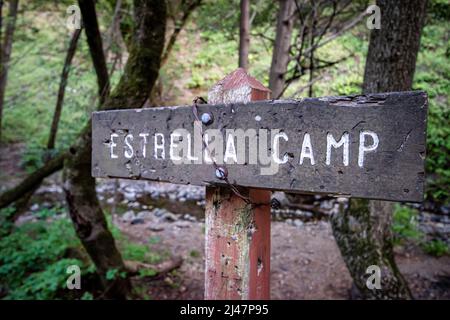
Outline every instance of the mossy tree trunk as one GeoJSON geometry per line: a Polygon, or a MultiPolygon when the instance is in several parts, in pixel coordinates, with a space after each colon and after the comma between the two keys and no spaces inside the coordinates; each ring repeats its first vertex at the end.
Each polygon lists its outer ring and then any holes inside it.
{"type": "MultiPolygon", "coordinates": [[[[9,66],[11,56],[13,40],[13,36],[15,31],[18,12],[18,0],[9,0],[9,9],[4,38],[3,42],[0,47],[0,140],[1,142],[2,122],[2,115],[4,107],[5,94],[7,82],[9,66]]],[[[3,0],[0,6],[3,7],[3,0]]]]}
{"type": "MultiPolygon", "coordinates": [[[[117,249],[113,238],[107,226],[106,220],[96,195],[95,179],[91,177],[91,127],[90,122],[84,129],[78,140],[70,149],[70,155],[65,159],[64,186],[70,214],[78,235],[94,263],[105,287],[105,298],[126,298],[130,291],[130,285],[129,280],[119,277],[109,281],[106,277],[106,273],[112,269],[124,271],[125,269],[122,257],[117,249]]],[[[157,78],[160,65],[160,58],[164,45],[164,41],[166,17],[166,1],[154,0],[134,0],[135,24],[130,55],[123,74],[115,90],[102,104],[101,109],[114,109],[139,108],[143,106],[157,78]]]]}
{"type": "MultiPolygon", "coordinates": [[[[401,274],[395,262],[393,250],[393,236],[391,227],[393,210],[393,203],[384,201],[371,201],[359,199],[351,199],[348,208],[332,216],[333,232],[342,255],[353,279],[358,292],[364,299],[411,299],[412,295],[405,280],[401,274]],[[381,289],[369,289],[366,283],[369,276],[366,271],[370,265],[376,265],[380,267],[381,273],[381,289]]],[[[381,8],[381,30],[373,29],[371,33],[364,78],[363,93],[369,93],[411,90],[417,55],[419,49],[421,32],[424,23],[426,8],[426,1],[422,0],[405,1],[379,0],[375,3],[381,8]]]]}

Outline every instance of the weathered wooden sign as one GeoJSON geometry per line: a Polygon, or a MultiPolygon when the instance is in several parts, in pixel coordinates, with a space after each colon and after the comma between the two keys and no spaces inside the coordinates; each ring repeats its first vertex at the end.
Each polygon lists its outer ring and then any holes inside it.
{"type": "Polygon", "coordinates": [[[175,183],[201,185],[224,184],[217,170],[217,165],[227,171],[229,181],[238,186],[295,192],[317,193],[376,199],[419,202],[423,200],[427,105],[427,93],[416,91],[339,97],[309,98],[298,100],[276,100],[220,105],[198,105],[198,114],[203,122],[196,121],[192,107],[167,107],[143,109],[102,111],[93,113],[92,122],[93,129],[92,176],[97,177],[114,177],[163,181],[175,183]]]}

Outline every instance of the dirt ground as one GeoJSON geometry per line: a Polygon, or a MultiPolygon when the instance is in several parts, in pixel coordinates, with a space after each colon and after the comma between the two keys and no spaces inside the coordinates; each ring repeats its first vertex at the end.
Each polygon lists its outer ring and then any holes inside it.
{"type": "MultiPolygon", "coordinates": [[[[283,222],[272,222],[271,277],[271,299],[350,299],[351,279],[334,240],[329,223],[321,221],[316,223],[307,223],[300,227],[293,226],[283,222]]],[[[134,241],[145,243],[151,237],[159,237],[160,243],[151,245],[154,250],[169,250],[174,255],[183,256],[184,262],[175,276],[169,276],[163,279],[147,282],[149,296],[156,299],[203,299],[204,265],[204,222],[177,222],[167,223],[163,231],[152,231],[147,224],[134,225],[118,221],[118,226],[134,241]]],[[[420,249],[412,247],[402,250],[397,250],[396,259],[400,269],[407,280],[415,297],[419,299],[450,299],[450,257],[446,256],[437,258],[422,253],[420,249]]]]}

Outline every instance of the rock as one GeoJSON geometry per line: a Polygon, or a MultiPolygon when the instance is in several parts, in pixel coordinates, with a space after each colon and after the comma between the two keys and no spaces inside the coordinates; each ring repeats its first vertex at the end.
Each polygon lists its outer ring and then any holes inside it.
{"type": "Polygon", "coordinates": [[[136,217],[136,218],[141,219],[147,219],[151,216],[151,212],[149,211],[142,211],[138,213],[136,217]]]}
{"type": "Polygon", "coordinates": [[[133,225],[138,224],[143,224],[145,223],[144,219],[140,218],[134,218],[136,219],[132,219],[130,223],[131,224],[133,225]]]}
{"type": "Polygon", "coordinates": [[[135,201],[136,199],[136,193],[134,192],[123,192],[123,194],[126,200],[131,201],[135,201]]]}
{"type": "Polygon", "coordinates": [[[184,220],[192,222],[196,222],[198,220],[195,217],[189,214],[185,214],[182,216],[183,220],[184,220]]]}
{"type": "Polygon", "coordinates": [[[140,207],[140,203],[135,201],[131,202],[129,202],[128,205],[128,207],[133,208],[138,208],[140,207]]]}
{"type": "Polygon", "coordinates": [[[175,225],[175,227],[182,228],[190,228],[191,226],[192,225],[188,222],[184,221],[178,221],[175,225]]]}
{"type": "Polygon", "coordinates": [[[136,219],[135,213],[131,210],[126,212],[121,216],[121,220],[125,222],[129,222],[133,220],[134,219],[136,219]]]}
{"type": "Polygon", "coordinates": [[[113,198],[115,197],[110,197],[112,198],[108,198],[106,201],[107,204],[113,204],[115,199],[113,198]]]}
{"type": "Polygon", "coordinates": [[[49,202],[45,201],[41,203],[41,207],[46,208],[48,209],[53,207],[53,205],[49,202]]]}
{"type": "Polygon", "coordinates": [[[177,199],[177,195],[172,193],[170,194],[169,195],[169,199],[172,200],[172,201],[177,199]]]}
{"type": "Polygon", "coordinates": [[[177,197],[181,199],[182,198],[186,198],[186,197],[188,194],[187,190],[183,189],[182,189],[178,191],[178,193],[177,197]]]}
{"type": "Polygon", "coordinates": [[[55,184],[56,185],[44,186],[40,187],[36,192],[36,194],[51,193],[57,193],[62,194],[63,192],[63,191],[62,187],[55,184]]]}
{"type": "Polygon", "coordinates": [[[154,216],[158,217],[162,217],[166,212],[166,210],[165,209],[157,208],[153,210],[153,212],[154,216]]]}
{"type": "Polygon", "coordinates": [[[32,211],[37,211],[39,208],[39,204],[36,203],[32,205],[30,209],[32,211]]]}
{"type": "Polygon", "coordinates": [[[147,229],[155,232],[159,232],[164,230],[164,227],[163,227],[159,225],[154,225],[152,224],[148,226],[147,229]]]}
{"type": "Polygon", "coordinates": [[[334,203],[336,202],[332,201],[326,200],[321,202],[320,203],[320,208],[328,210],[330,210],[334,207],[334,203]]]}
{"type": "Polygon", "coordinates": [[[173,222],[178,220],[178,217],[174,214],[170,212],[166,212],[163,217],[164,220],[169,222],[173,222]]]}
{"type": "Polygon", "coordinates": [[[293,220],[293,225],[297,227],[301,227],[305,224],[300,220],[296,219],[297,220],[293,220]]]}
{"type": "Polygon", "coordinates": [[[304,215],[305,218],[310,219],[313,217],[313,213],[308,211],[303,211],[304,215]]]}
{"type": "Polygon", "coordinates": [[[197,205],[201,207],[204,207],[206,203],[206,201],[204,200],[199,200],[198,202],[197,200],[197,205]]]}

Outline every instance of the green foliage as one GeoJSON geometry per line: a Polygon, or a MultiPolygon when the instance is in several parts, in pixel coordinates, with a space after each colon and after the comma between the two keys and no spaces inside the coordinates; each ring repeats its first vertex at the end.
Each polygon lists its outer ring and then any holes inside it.
{"type": "Polygon", "coordinates": [[[140,269],[139,272],[139,276],[142,277],[152,277],[156,275],[157,275],[157,270],[156,270],[149,268],[147,269],[140,269]]]}
{"type": "Polygon", "coordinates": [[[32,172],[37,168],[41,167],[43,165],[44,161],[45,149],[35,141],[32,141],[27,144],[24,152],[22,156],[22,163],[21,165],[25,168],[27,172],[32,172]]]}
{"type": "Polygon", "coordinates": [[[109,269],[106,274],[106,279],[109,280],[113,280],[120,277],[121,278],[125,278],[127,277],[127,273],[125,271],[121,271],[117,269],[109,269]]]}
{"type": "MultiPolygon", "coordinates": [[[[124,260],[133,260],[152,264],[161,262],[164,257],[165,256],[152,250],[148,245],[136,243],[131,241],[127,236],[122,233],[118,227],[112,224],[111,220],[110,215],[106,215],[108,224],[108,227],[116,240],[124,260]]],[[[149,244],[155,244],[160,242],[160,237],[156,236],[155,237],[151,237],[148,241],[149,244]]]]}
{"type": "Polygon", "coordinates": [[[15,229],[13,233],[0,239],[0,285],[8,287],[7,299],[52,299],[57,297],[60,290],[65,288],[67,279],[66,268],[70,265],[76,264],[88,273],[93,269],[88,269],[89,263],[78,258],[67,257],[68,249],[84,252],[69,220],[65,218],[50,222],[42,221],[27,223],[15,229]]]}
{"type": "Polygon", "coordinates": [[[450,204],[450,167],[450,138],[450,109],[449,105],[450,85],[450,63],[449,65],[450,41],[446,35],[447,23],[440,22],[426,26],[424,29],[421,42],[422,46],[419,54],[415,77],[414,88],[426,91],[429,97],[429,107],[427,131],[427,155],[426,164],[427,184],[426,193],[427,199],[432,200],[441,204],[450,204]]]}
{"type": "Polygon", "coordinates": [[[197,258],[201,255],[200,254],[197,250],[191,250],[190,252],[190,256],[193,258],[197,258]]]}
{"type": "Polygon", "coordinates": [[[418,228],[417,216],[418,214],[417,210],[404,206],[397,204],[396,203],[393,217],[393,221],[392,228],[394,232],[395,237],[394,241],[396,244],[400,244],[407,240],[412,240],[416,241],[422,239],[423,235],[418,228]]]}
{"type": "MultiPolygon", "coordinates": [[[[26,223],[17,228],[10,234],[0,239],[0,286],[6,288],[8,293],[5,299],[56,299],[67,298],[94,299],[93,293],[66,289],[66,281],[69,276],[66,272],[67,267],[74,264],[79,265],[83,276],[95,274],[95,267],[90,261],[74,231],[71,221],[65,217],[58,216],[61,212],[61,207],[51,209],[42,209],[35,214],[42,220],[26,223]]],[[[160,263],[165,256],[150,249],[148,245],[133,243],[116,227],[111,225],[111,220],[108,215],[108,222],[117,241],[119,247],[122,251],[122,255],[125,260],[135,260],[151,264],[160,263]]],[[[112,280],[118,277],[125,278],[129,275],[124,271],[116,269],[107,270],[106,279],[112,280]]],[[[14,208],[7,208],[0,211],[0,219],[14,213],[14,208]]],[[[139,275],[143,277],[155,275],[155,270],[149,269],[140,271],[139,275]]],[[[148,240],[151,245],[160,242],[160,237],[153,237],[148,240]]]]}
{"type": "Polygon", "coordinates": [[[121,245],[123,258],[126,260],[134,260],[148,263],[152,264],[161,262],[162,257],[159,253],[154,252],[146,245],[139,244],[128,241],[122,241],[121,245]]]}
{"type": "Polygon", "coordinates": [[[439,240],[432,240],[423,244],[422,246],[425,252],[426,252],[431,255],[438,257],[440,257],[444,255],[449,254],[450,250],[449,246],[444,241],[437,239],[439,240]]]}
{"type": "Polygon", "coordinates": [[[81,300],[94,300],[94,298],[92,294],[93,293],[87,292],[85,292],[80,299],[81,300]]]}
{"type": "Polygon", "coordinates": [[[431,255],[439,257],[449,253],[450,249],[446,242],[438,239],[428,240],[425,239],[425,235],[419,230],[417,218],[418,214],[418,211],[409,207],[396,204],[394,212],[392,228],[394,232],[394,244],[402,244],[408,241],[413,241],[420,245],[425,252],[431,255]]]}
{"type": "Polygon", "coordinates": [[[83,262],[77,259],[63,259],[47,265],[43,271],[33,273],[24,279],[23,283],[12,289],[8,294],[7,299],[18,300],[28,299],[45,300],[53,299],[57,298],[59,292],[67,288],[66,282],[68,275],[66,272],[68,266],[73,265],[84,266],[83,262]]]}
{"type": "Polygon", "coordinates": [[[450,4],[448,0],[430,0],[432,1],[428,1],[428,9],[427,7],[429,17],[430,17],[435,20],[447,22],[450,21],[450,4]]]}
{"type": "Polygon", "coordinates": [[[13,226],[13,222],[11,222],[11,218],[14,214],[16,210],[15,209],[15,208],[11,206],[1,209],[0,210],[0,239],[9,233],[13,226]]]}
{"type": "Polygon", "coordinates": [[[195,56],[193,62],[190,67],[191,77],[186,84],[189,89],[208,88],[218,81],[226,74],[234,70],[237,66],[237,43],[235,42],[227,41],[224,35],[220,33],[206,32],[201,32],[201,39],[207,44],[206,49],[198,52],[195,56]]]}

